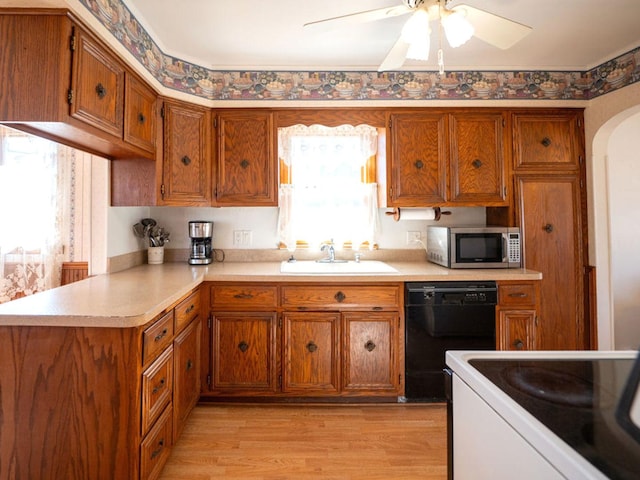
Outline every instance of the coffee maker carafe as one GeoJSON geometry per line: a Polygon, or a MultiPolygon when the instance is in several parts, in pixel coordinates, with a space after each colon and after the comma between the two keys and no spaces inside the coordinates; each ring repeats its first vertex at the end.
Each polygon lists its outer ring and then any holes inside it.
{"type": "Polygon", "coordinates": [[[207,221],[189,221],[189,234],[191,241],[191,253],[188,263],[194,265],[202,265],[212,263],[212,236],[213,222],[207,221]]]}

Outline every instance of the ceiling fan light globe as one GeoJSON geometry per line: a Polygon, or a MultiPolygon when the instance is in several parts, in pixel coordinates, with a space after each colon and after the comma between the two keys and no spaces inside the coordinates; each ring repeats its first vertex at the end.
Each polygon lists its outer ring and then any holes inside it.
{"type": "Polygon", "coordinates": [[[459,12],[452,12],[442,17],[441,22],[443,28],[449,44],[453,48],[459,47],[468,41],[474,35],[474,28],[465,17],[463,13],[459,12]]]}
{"type": "Polygon", "coordinates": [[[427,42],[430,34],[429,19],[428,13],[424,10],[420,9],[411,15],[403,27],[401,34],[402,40],[410,44],[423,41],[426,36],[427,42]]]}

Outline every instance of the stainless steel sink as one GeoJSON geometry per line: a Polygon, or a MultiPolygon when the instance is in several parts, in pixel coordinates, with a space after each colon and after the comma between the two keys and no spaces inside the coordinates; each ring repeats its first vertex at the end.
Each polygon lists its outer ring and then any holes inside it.
{"type": "Polygon", "coordinates": [[[396,269],[381,261],[375,261],[363,261],[357,262],[353,261],[329,262],[305,261],[298,261],[292,262],[282,261],[280,269],[281,273],[302,274],[325,274],[329,275],[350,274],[368,274],[399,273],[396,269]]]}

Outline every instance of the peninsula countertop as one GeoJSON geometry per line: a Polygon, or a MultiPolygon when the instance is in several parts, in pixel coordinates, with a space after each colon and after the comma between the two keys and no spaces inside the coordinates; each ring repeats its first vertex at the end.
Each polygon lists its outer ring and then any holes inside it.
{"type": "Polygon", "coordinates": [[[112,274],[99,275],[0,305],[0,326],[39,326],[132,328],[144,325],[152,320],[165,309],[205,281],[252,282],[319,282],[371,284],[385,282],[503,280],[538,280],[542,278],[541,272],[524,269],[449,269],[426,262],[384,262],[396,269],[398,273],[352,274],[329,275],[323,274],[285,274],[280,271],[281,262],[225,262],[202,266],[193,266],[183,263],[167,263],[160,265],[143,265],[112,274]]]}

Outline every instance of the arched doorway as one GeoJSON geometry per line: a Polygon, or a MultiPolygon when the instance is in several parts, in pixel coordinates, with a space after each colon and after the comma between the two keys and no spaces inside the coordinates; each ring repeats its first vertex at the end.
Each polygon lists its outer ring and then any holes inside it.
{"type": "Polygon", "coordinates": [[[591,173],[592,207],[591,211],[592,243],[591,257],[597,266],[598,336],[598,346],[599,350],[639,348],[640,344],[640,322],[637,317],[640,310],[640,250],[638,246],[638,234],[640,230],[640,174],[638,170],[640,146],[640,137],[636,134],[640,129],[640,105],[636,105],[614,115],[602,124],[593,136],[591,173]]]}

